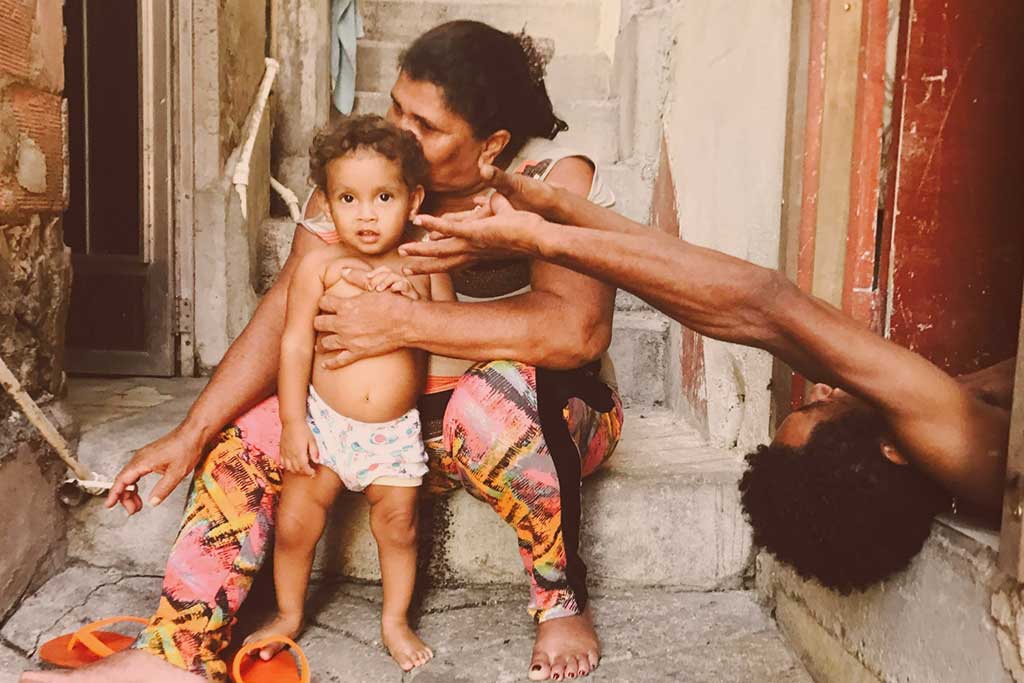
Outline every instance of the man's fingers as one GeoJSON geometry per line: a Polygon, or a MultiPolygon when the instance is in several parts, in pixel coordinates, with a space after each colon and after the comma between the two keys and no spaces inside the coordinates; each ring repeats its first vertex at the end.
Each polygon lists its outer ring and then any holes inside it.
{"type": "MultiPolygon", "coordinates": [[[[416,224],[432,232],[437,232],[447,236],[462,237],[473,235],[473,228],[478,225],[477,220],[455,221],[448,220],[442,217],[437,217],[426,215],[420,215],[415,219],[416,224]]],[[[416,245],[430,243],[428,242],[411,242],[400,246],[400,253],[404,253],[403,250],[416,245]]]]}
{"type": "Polygon", "coordinates": [[[402,246],[403,255],[439,258],[465,254],[473,248],[464,239],[455,237],[448,238],[434,241],[410,243],[402,246]]]}
{"type": "Polygon", "coordinates": [[[456,256],[443,258],[425,257],[410,257],[403,268],[403,272],[408,275],[420,275],[446,273],[452,270],[460,268],[472,262],[473,259],[467,255],[456,256]]]}
{"type": "Polygon", "coordinates": [[[158,506],[167,496],[171,494],[185,475],[169,468],[158,481],[150,493],[149,504],[153,506],[158,506]]]}

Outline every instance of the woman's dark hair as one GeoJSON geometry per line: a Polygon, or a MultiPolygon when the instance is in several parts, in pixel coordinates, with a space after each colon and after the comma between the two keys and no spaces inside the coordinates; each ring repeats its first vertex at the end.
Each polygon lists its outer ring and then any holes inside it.
{"type": "Polygon", "coordinates": [[[405,184],[411,190],[425,183],[429,173],[429,167],[419,142],[412,133],[400,129],[376,114],[342,118],[317,131],[310,148],[310,176],[316,185],[327,191],[327,165],[333,160],[362,149],[371,150],[400,165],[405,184]]]}
{"type": "Polygon", "coordinates": [[[569,127],[555,115],[544,81],[545,69],[550,58],[526,33],[511,34],[477,21],[459,20],[440,25],[419,36],[399,58],[400,70],[412,80],[432,83],[442,90],[449,108],[469,123],[477,139],[482,139],[503,128],[512,134],[508,152],[515,154],[532,137],[552,138],[569,127]]]}
{"type": "Polygon", "coordinates": [[[753,529],[753,540],[806,579],[814,578],[829,588],[845,594],[865,588],[905,568],[927,540],[935,514],[948,507],[951,498],[944,491],[910,464],[901,466],[888,460],[879,449],[887,426],[876,413],[847,413],[814,428],[804,448],[793,448],[780,445],[761,446],[746,456],[747,468],[739,483],[742,507],[753,529]]]}

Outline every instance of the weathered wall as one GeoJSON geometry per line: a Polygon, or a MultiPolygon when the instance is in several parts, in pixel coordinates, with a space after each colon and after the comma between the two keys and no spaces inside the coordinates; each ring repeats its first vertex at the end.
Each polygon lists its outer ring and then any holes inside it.
{"type": "Polygon", "coordinates": [[[270,108],[264,115],[254,147],[248,189],[247,218],[242,217],[240,203],[230,183],[237,149],[242,141],[243,127],[265,69],[266,4],[241,0],[225,0],[219,3],[196,3],[193,7],[194,92],[195,228],[195,270],[197,301],[195,313],[197,364],[204,373],[212,369],[249,320],[257,304],[257,241],[260,225],[269,212],[270,108]]]}
{"type": "Polygon", "coordinates": [[[843,598],[814,582],[802,580],[790,569],[763,552],[757,560],[757,588],[763,602],[771,609],[784,634],[815,678],[823,683],[861,681],[926,681],[938,683],[1024,681],[1024,640],[1021,628],[1024,618],[1021,587],[996,569],[995,534],[966,527],[954,528],[947,522],[938,522],[920,554],[914,559],[908,569],[866,591],[843,598]]]}
{"type": "MultiPolygon", "coordinates": [[[[66,104],[62,94],[64,86],[62,0],[0,0],[0,355],[31,395],[44,404],[63,393],[62,348],[71,277],[69,250],[63,244],[61,217],[67,202],[66,104]]],[[[30,585],[62,561],[64,517],[56,496],[56,485],[64,469],[43,448],[12,401],[3,395],[0,399],[0,499],[10,502],[0,533],[0,621],[30,585]]]]}
{"type": "MultiPolygon", "coordinates": [[[[743,0],[704,0],[670,4],[669,25],[673,37],[664,128],[670,166],[675,185],[681,238],[775,269],[778,264],[792,0],[768,0],[754,3],[743,0]]],[[[768,438],[771,360],[764,352],[699,338],[683,330],[681,335],[683,379],[676,398],[716,446],[747,448],[768,438]]]]}

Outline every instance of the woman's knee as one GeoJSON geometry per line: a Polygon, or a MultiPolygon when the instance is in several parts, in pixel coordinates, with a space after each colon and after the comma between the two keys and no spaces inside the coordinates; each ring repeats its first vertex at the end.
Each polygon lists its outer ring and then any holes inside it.
{"type": "Polygon", "coordinates": [[[444,417],[443,430],[443,446],[461,466],[468,466],[473,458],[472,452],[479,450],[472,445],[491,444],[508,431],[508,424],[512,409],[522,411],[524,407],[536,406],[535,371],[533,367],[517,361],[497,360],[478,363],[465,372],[454,390],[444,417]]]}

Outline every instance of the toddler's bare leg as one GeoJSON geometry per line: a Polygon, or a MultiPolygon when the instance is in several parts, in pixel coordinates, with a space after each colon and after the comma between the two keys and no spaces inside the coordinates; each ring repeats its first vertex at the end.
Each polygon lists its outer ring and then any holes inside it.
{"type": "MultiPolygon", "coordinates": [[[[272,635],[283,635],[294,639],[303,626],[304,603],[316,545],[325,528],[328,511],[343,486],[338,476],[326,466],[316,466],[316,475],[312,477],[284,472],[283,487],[276,518],[274,549],[274,578],[278,612],[270,622],[247,638],[247,643],[272,635]]],[[[264,659],[270,659],[281,649],[281,645],[275,644],[262,649],[259,656],[264,659]]]]}
{"type": "Polygon", "coordinates": [[[370,485],[365,492],[370,505],[370,525],[377,543],[383,586],[382,639],[392,656],[404,671],[408,671],[427,662],[434,654],[409,627],[407,614],[412,600],[416,573],[416,537],[418,488],[370,485]]]}

